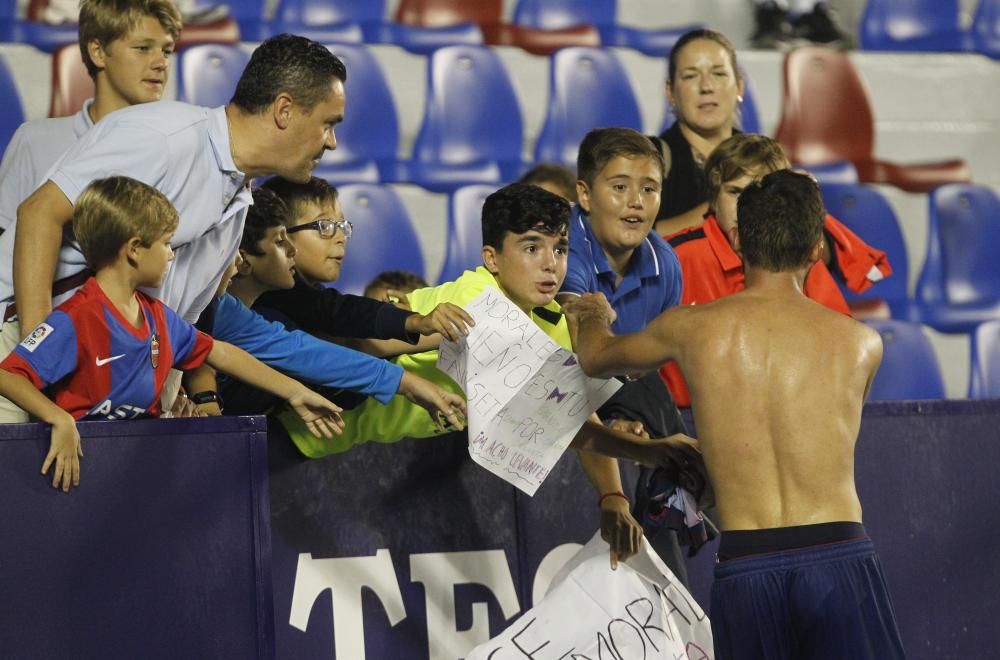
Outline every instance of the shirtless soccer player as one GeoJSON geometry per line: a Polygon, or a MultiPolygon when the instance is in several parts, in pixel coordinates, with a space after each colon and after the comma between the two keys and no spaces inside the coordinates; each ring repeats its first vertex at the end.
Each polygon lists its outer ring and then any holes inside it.
{"type": "Polygon", "coordinates": [[[669,358],[677,361],[688,378],[699,441],[720,511],[722,534],[710,601],[717,658],[891,659],[904,657],[890,599],[875,551],[865,532],[853,477],[854,451],[864,400],[883,354],[878,333],[803,296],[801,287],[806,270],[821,254],[823,208],[817,186],[810,177],[782,169],[747,187],[738,200],[738,243],[746,273],[746,290],[705,305],[677,307],[660,315],[641,332],[615,338],[608,329],[614,314],[600,293],[587,295],[565,310],[579,325],[576,345],[583,369],[593,377],[652,370],[669,358]]]}

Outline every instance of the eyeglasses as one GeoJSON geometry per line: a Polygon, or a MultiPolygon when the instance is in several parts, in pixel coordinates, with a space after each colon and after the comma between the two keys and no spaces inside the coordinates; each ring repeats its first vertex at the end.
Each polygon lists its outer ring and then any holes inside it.
{"type": "Polygon", "coordinates": [[[345,240],[351,238],[353,231],[353,226],[351,222],[346,220],[318,219],[317,220],[287,229],[287,234],[292,234],[300,231],[309,230],[316,230],[323,239],[330,239],[334,237],[338,231],[343,233],[345,240]]]}

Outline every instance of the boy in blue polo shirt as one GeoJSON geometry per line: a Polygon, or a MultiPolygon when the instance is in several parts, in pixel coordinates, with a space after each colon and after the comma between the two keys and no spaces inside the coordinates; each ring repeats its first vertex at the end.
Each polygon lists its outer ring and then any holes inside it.
{"type": "Polygon", "coordinates": [[[51,313],[0,364],[0,393],[34,416],[52,425],[51,445],[42,467],[43,475],[55,463],[53,486],[79,485],[79,458],[83,455],[75,420],[113,420],[160,415],[159,399],[170,369],[190,370],[205,363],[287,400],[314,434],[330,436],[341,431],[340,408],[299,383],[263,365],[242,350],[198,332],[160,301],[136,289],[159,287],[174,256],[169,243],[178,224],[178,214],[168,200],[154,188],[125,176],[94,180],[81,194],[74,211],[73,232],[94,274],[77,293],[51,313]],[[45,397],[42,390],[48,388],[55,402],[45,397]]]}
{"type": "Polygon", "coordinates": [[[587,134],[579,148],[577,189],[579,204],[574,208],[570,226],[570,250],[567,274],[560,292],[560,300],[590,292],[603,292],[618,316],[613,327],[616,333],[636,332],[660,313],[680,303],[682,290],[680,262],[673,250],[652,228],[660,198],[663,164],[662,156],[647,137],[631,129],[608,128],[594,130],[587,134]]]}
{"type": "MultiPolygon", "coordinates": [[[[569,259],[566,277],[556,300],[566,305],[585,293],[602,292],[618,316],[612,327],[615,333],[638,332],[661,313],[681,303],[682,273],[676,253],[652,228],[659,208],[664,163],[662,154],[646,136],[627,128],[605,128],[591,130],[581,143],[578,154],[577,191],[579,202],[574,208],[570,226],[569,259]]],[[[614,428],[663,438],[686,430],[667,388],[653,374],[625,384],[598,412],[599,417],[614,428]]],[[[686,570],[674,532],[664,529],[649,537],[651,542],[678,578],[686,584],[686,570]]],[[[636,495],[635,517],[642,518],[648,472],[642,469],[636,495]]],[[[612,459],[602,458],[603,464],[593,468],[617,475],[618,465],[612,459]]]]}

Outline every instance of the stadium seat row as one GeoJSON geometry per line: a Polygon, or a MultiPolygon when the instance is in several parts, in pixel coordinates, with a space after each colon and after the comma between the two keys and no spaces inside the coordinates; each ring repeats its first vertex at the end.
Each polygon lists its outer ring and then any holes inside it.
{"type": "MultiPolygon", "coordinates": [[[[994,246],[1000,243],[1000,196],[986,186],[952,184],[932,191],[929,196],[928,250],[912,297],[908,292],[909,260],[898,220],[887,200],[874,188],[859,184],[825,184],[820,185],[827,210],[868,243],[886,252],[894,274],[874,284],[862,294],[842,289],[849,303],[863,316],[886,316],[898,320],[923,323],[945,333],[969,333],[985,321],[1000,318],[1000,263],[994,257],[994,246]]],[[[377,232],[358,231],[351,245],[351,265],[338,287],[357,293],[379,271],[403,267],[425,275],[423,256],[410,254],[410,246],[419,245],[416,225],[392,188],[365,184],[341,186],[344,213],[360,227],[379,227],[377,232]],[[391,242],[382,241],[383,236],[394,236],[391,242]]],[[[454,191],[448,198],[446,242],[443,265],[438,281],[449,281],[480,262],[481,235],[480,216],[483,201],[499,184],[465,186],[454,191]]]]}
{"type": "MultiPolygon", "coordinates": [[[[669,29],[649,30],[619,24],[616,0],[517,0],[511,24],[503,22],[503,0],[459,2],[452,0],[400,0],[394,20],[386,20],[386,0],[280,0],[272,18],[267,17],[267,0],[234,0],[227,3],[231,17],[193,29],[215,31],[215,39],[258,41],[282,32],[296,32],[323,42],[390,43],[422,54],[443,46],[465,44],[515,45],[537,54],[548,54],[558,48],[570,46],[606,46],[629,47],[651,55],[666,55],[680,34],[694,26],[688,25],[669,29]]],[[[980,0],[969,30],[961,28],[960,0],[868,0],[860,23],[860,46],[870,50],[977,52],[1000,58],[1000,0],[980,0]]],[[[76,39],[73,26],[50,26],[39,21],[48,0],[34,0],[28,4],[26,20],[19,20],[16,0],[0,0],[0,41],[21,41],[49,50],[76,39]]]]}
{"type": "MultiPolygon", "coordinates": [[[[399,159],[399,117],[382,67],[366,47],[352,44],[329,45],[355,73],[347,78],[347,94],[365,113],[349,113],[341,130],[352,138],[322,161],[319,174],[343,182],[412,182],[432,190],[446,192],[462,185],[512,180],[532,162],[558,162],[573,167],[578,144],[587,131],[596,126],[624,126],[643,129],[638,97],[618,56],[610,49],[564,48],[551,56],[549,94],[544,121],[531,159],[525,160],[522,112],[509,73],[495,50],[475,45],[440,48],[427,58],[427,89],[423,120],[410,160],[399,159]]],[[[963,160],[901,165],[874,156],[874,116],[863,80],[845,53],[827,48],[799,48],[786,55],[782,116],[776,133],[792,160],[809,168],[823,180],[890,184],[911,192],[925,192],[938,185],[970,181],[970,173],[963,160]]],[[[178,98],[211,107],[227,101],[250,54],[238,45],[204,44],[183,48],[178,57],[178,98]]],[[[72,114],[93,91],[74,44],[62,47],[53,56],[52,116],[72,114]]],[[[743,130],[760,131],[752,84],[749,80],[741,110],[743,130]]],[[[0,148],[23,117],[14,106],[0,121],[0,148]]],[[[664,130],[674,120],[670,108],[664,103],[664,130]]]]}
{"type": "MultiPolygon", "coordinates": [[[[971,339],[969,398],[1000,398],[1000,267],[992,256],[993,238],[1000,239],[1000,200],[990,188],[954,185],[931,192],[931,227],[928,254],[913,301],[906,294],[908,261],[896,217],[885,199],[873,188],[857,184],[823,184],[822,189],[827,208],[866,241],[884,248],[894,269],[893,276],[875,284],[862,296],[843,290],[852,303],[881,300],[890,306],[893,318],[866,320],[882,335],[885,354],[870,396],[870,400],[939,399],[946,395],[940,364],[922,323],[940,331],[968,333],[971,339]]],[[[351,240],[348,266],[337,286],[341,291],[358,293],[380,271],[403,269],[425,275],[424,259],[420,252],[417,228],[393,187],[364,184],[341,186],[340,197],[344,213],[358,228],[351,240]],[[365,227],[377,227],[379,231],[365,231],[365,227]]],[[[446,253],[439,281],[448,281],[480,263],[481,235],[480,217],[483,200],[498,187],[492,184],[461,187],[449,196],[446,253]]]]}
{"type": "MultiPolygon", "coordinates": [[[[272,18],[267,16],[268,0],[235,0],[227,3],[230,15],[207,26],[193,26],[197,30],[236,31],[230,41],[259,41],[283,32],[297,33],[322,42],[371,43],[389,43],[423,55],[443,46],[481,44],[519,46],[530,52],[547,55],[559,48],[571,46],[616,46],[633,48],[650,55],[665,56],[678,37],[695,25],[685,25],[670,29],[644,30],[617,24],[617,0],[518,0],[512,24],[503,22],[503,0],[478,0],[474,2],[456,2],[452,0],[401,0],[394,20],[387,20],[385,0],[279,0],[272,18]]],[[[48,1],[33,0],[29,5],[25,21],[17,18],[17,0],[0,0],[0,41],[21,41],[49,51],[76,39],[73,26],[43,24],[40,19],[48,1]]]]}

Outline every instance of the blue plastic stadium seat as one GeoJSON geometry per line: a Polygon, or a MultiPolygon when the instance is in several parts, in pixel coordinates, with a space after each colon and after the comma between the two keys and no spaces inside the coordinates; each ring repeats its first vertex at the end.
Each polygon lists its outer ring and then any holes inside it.
{"type": "Polygon", "coordinates": [[[600,127],[626,127],[642,131],[642,121],[636,97],[626,72],[617,58],[610,50],[586,48],[566,48],[552,55],[548,112],[536,145],[534,158],[536,162],[557,162],[575,169],[578,145],[589,130],[600,127]]]}
{"type": "Polygon", "coordinates": [[[446,192],[461,186],[476,183],[495,183],[516,178],[523,167],[522,154],[523,131],[521,110],[508,74],[497,54],[489,48],[476,46],[453,46],[436,50],[428,60],[428,85],[423,122],[413,147],[413,156],[401,178],[435,191],[446,192]]]}
{"type": "Polygon", "coordinates": [[[1000,244],[1000,199],[990,187],[971,184],[956,184],[941,187],[931,192],[929,198],[929,218],[927,255],[916,286],[915,298],[920,308],[923,322],[943,332],[971,332],[979,323],[1000,317],[1000,262],[996,254],[996,246],[1000,244]]]}
{"type": "Polygon", "coordinates": [[[269,27],[271,34],[291,33],[301,35],[322,43],[361,43],[364,39],[361,25],[350,18],[350,11],[354,3],[341,3],[328,0],[281,0],[269,27]]]}
{"type": "Polygon", "coordinates": [[[978,6],[972,22],[971,30],[972,40],[972,48],[976,51],[995,59],[1000,59],[1000,0],[979,0],[978,6]]]}
{"type": "Polygon", "coordinates": [[[867,50],[961,52],[969,48],[969,34],[960,28],[960,9],[958,0],[868,0],[861,19],[860,40],[862,48],[867,50]]]}
{"type": "Polygon", "coordinates": [[[396,106],[382,70],[374,56],[364,46],[337,44],[327,47],[343,61],[349,73],[345,86],[347,101],[344,121],[336,127],[338,145],[336,150],[327,151],[314,173],[339,185],[345,183],[375,183],[396,177],[399,130],[396,106]]]}
{"type": "Polygon", "coordinates": [[[859,179],[857,169],[851,161],[844,160],[842,161],[834,161],[827,163],[805,165],[797,163],[793,164],[793,168],[808,170],[808,171],[821,185],[830,184],[855,184],[859,183],[859,179]]]}
{"type": "Polygon", "coordinates": [[[484,201],[491,194],[497,190],[497,185],[473,185],[463,187],[454,191],[449,200],[448,235],[446,252],[441,274],[438,279],[439,283],[456,280],[465,270],[471,270],[482,264],[482,233],[481,214],[484,201]]]}
{"type": "Polygon", "coordinates": [[[12,136],[19,126],[25,121],[25,117],[20,96],[12,74],[2,54],[0,54],[0,98],[5,99],[4,107],[0,114],[0,155],[4,152],[12,136]]]}
{"type": "Polygon", "coordinates": [[[968,396],[973,399],[1000,398],[1000,319],[982,323],[972,334],[971,351],[970,380],[968,396]]]}
{"type": "Polygon", "coordinates": [[[651,56],[663,57],[668,55],[676,41],[687,31],[703,26],[699,25],[688,25],[669,28],[649,30],[623,26],[617,23],[617,0],[520,0],[514,9],[513,22],[519,25],[548,30],[565,29],[582,25],[594,25],[600,33],[603,46],[625,47],[632,48],[651,56]]]}
{"type": "Polygon", "coordinates": [[[373,37],[367,40],[376,43],[394,44],[416,54],[428,55],[440,48],[458,45],[467,45],[474,46],[484,44],[484,36],[479,25],[469,22],[440,27],[416,27],[388,22],[380,25],[373,37]]]}
{"type": "Polygon", "coordinates": [[[868,244],[885,252],[893,271],[889,277],[875,283],[864,293],[856,293],[844,287],[840,287],[849,305],[882,300],[888,305],[893,318],[914,320],[912,316],[912,304],[907,294],[909,268],[906,248],[897,217],[886,199],[877,190],[858,184],[824,184],[820,188],[827,211],[868,244]]]}
{"type": "Polygon", "coordinates": [[[867,324],[880,333],[883,344],[883,357],[869,394],[868,401],[928,399],[944,399],[945,390],[938,360],[932,345],[920,324],[898,320],[867,320],[867,324]]]}
{"type": "Polygon", "coordinates": [[[425,264],[416,230],[406,208],[391,187],[368,184],[353,184],[339,187],[339,199],[345,218],[353,223],[354,233],[348,242],[346,256],[341,276],[335,287],[343,293],[361,294],[369,281],[384,270],[406,270],[425,277],[425,264]]]}
{"type": "Polygon", "coordinates": [[[249,53],[238,46],[206,44],[193,46],[181,50],[178,56],[177,77],[177,100],[208,107],[214,107],[228,103],[232,96],[238,81],[250,57],[249,53]]]}
{"type": "Polygon", "coordinates": [[[21,41],[20,28],[20,23],[18,20],[17,7],[18,3],[17,0],[0,0],[0,42],[17,42],[21,41]]]}
{"type": "MultiPolygon", "coordinates": [[[[745,69],[743,69],[744,88],[743,101],[740,105],[740,119],[738,127],[741,131],[748,133],[761,133],[759,115],[754,97],[753,86],[745,69]]],[[[672,126],[676,119],[673,109],[669,102],[664,94],[665,106],[664,117],[661,132],[665,132],[672,126]]]]}

